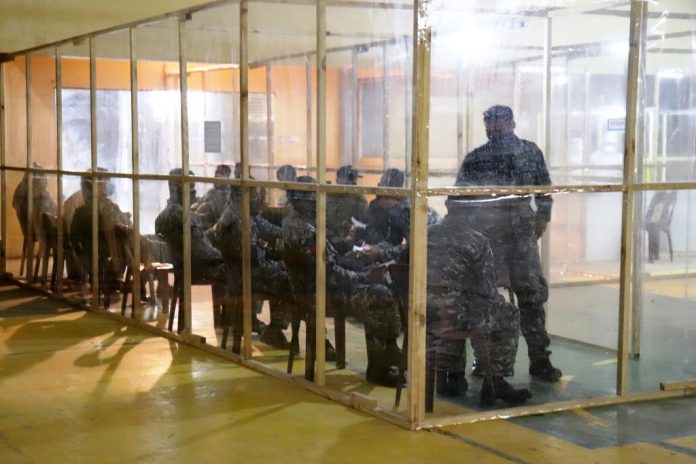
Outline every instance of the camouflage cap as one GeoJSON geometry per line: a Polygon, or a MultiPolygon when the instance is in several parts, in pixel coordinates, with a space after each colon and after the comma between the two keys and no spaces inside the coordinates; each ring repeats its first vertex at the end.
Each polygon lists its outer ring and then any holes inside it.
{"type": "Polygon", "coordinates": [[[362,177],[357,169],[356,169],[351,165],[346,165],[339,168],[336,173],[336,179],[338,184],[355,184],[357,181],[357,179],[362,177]]]}
{"type": "Polygon", "coordinates": [[[390,168],[385,170],[377,186],[386,187],[403,187],[404,183],[404,174],[401,170],[394,168],[390,168]]]}
{"type": "Polygon", "coordinates": [[[499,121],[513,121],[514,117],[512,109],[510,107],[502,105],[494,105],[486,110],[483,114],[484,120],[499,121]]]}

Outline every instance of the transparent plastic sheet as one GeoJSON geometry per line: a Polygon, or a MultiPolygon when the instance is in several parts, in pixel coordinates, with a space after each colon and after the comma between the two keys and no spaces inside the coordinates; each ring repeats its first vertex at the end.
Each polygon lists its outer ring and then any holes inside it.
{"type": "Polygon", "coordinates": [[[429,229],[428,258],[428,340],[426,344],[426,372],[431,386],[426,391],[426,406],[434,388],[434,415],[439,416],[469,413],[471,409],[485,413],[500,409],[610,396],[615,392],[616,350],[619,290],[620,215],[616,211],[622,197],[619,193],[554,195],[554,212],[542,240],[550,240],[549,255],[542,255],[534,236],[535,214],[527,197],[499,199],[481,196],[431,198],[430,207],[439,212],[443,220],[429,229]],[[484,385],[487,381],[493,383],[497,397],[491,398],[484,385]],[[561,372],[556,373],[544,363],[546,358],[561,372]],[[522,389],[528,389],[532,396],[524,401],[522,389]],[[501,378],[508,382],[517,392],[502,385],[501,378]]]}
{"type": "Polygon", "coordinates": [[[99,36],[94,41],[96,65],[96,112],[97,144],[97,166],[112,172],[132,174],[131,111],[130,46],[130,30],[126,29],[99,36]]]}
{"type": "Polygon", "coordinates": [[[137,26],[134,33],[138,78],[138,92],[139,170],[141,174],[166,174],[172,169],[181,167],[181,105],[178,20],[173,18],[137,26]]]}
{"type": "MultiPolygon", "coordinates": [[[[156,220],[160,213],[166,209],[170,197],[168,181],[162,181],[140,180],[139,185],[140,197],[148,201],[140,201],[139,220],[139,229],[141,244],[141,258],[143,265],[141,284],[145,289],[146,300],[142,305],[143,310],[142,321],[164,330],[169,330],[170,318],[172,314],[172,303],[175,297],[174,288],[175,279],[174,268],[174,255],[169,241],[165,239],[165,235],[156,231],[156,220]]],[[[180,313],[176,312],[171,319],[171,328],[176,330],[178,322],[175,317],[180,313]]],[[[176,310],[179,311],[179,302],[175,301],[176,310]]]]}
{"type": "Polygon", "coordinates": [[[27,167],[27,143],[26,82],[26,55],[17,55],[13,60],[2,63],[5,89],[4,93],[5,105],[5,162],[7,166],[18,167],[27,167]]]}
{"type": "Polygon", "coordinates": [[[633,226],[642,232],[643,240],[635,244],[639,249],[634,266],[641,271],[635,277],[631,331],[631,360],[629,366],[629,390],[633,392],[655,390],[660,384],[694,379],[696,355],[694,348],[694,299],[696,295],[694,276],[694,254],[693,231],[696,226],[696,196],[694,190],[661,190],[635,193],[642,198],[637,203],[643,204],[640,220],[633,226]]]}
{"type": "Polygon", "coordinates": [[[350,165],[361,171],[360,185],[377,185],[383,169],[396,168],[406,172],[410,167],[412,108],[412,21],[413,10],[409,8],[381,9],[373,2],[366,2],[360,7],[349,8],[339,5],[329,5],[326,17],[328,34],[326,43],[327,53],[327,179],[334,183],[335,171],[342,166],[350,165]]]}
{"type": "Polygon", "coordinates": [[[250,3],[248,13],[249,104],[248,129],[250,176],[260,179],[278,180],[277,171],[284,164],[293,165],[298,175],[310,175],[316,178],[316,140],[317,132],[316,109],[316,8],[312,5],[292,5],[257,3],[250,3]]]}
{"type": "Polygon", "coordinates": [[[638,155],[636,161],[637,179],[650,183],[696,181],[696,136],[694,108],[696,104],[696,46],[692,15],[696,12],[696,5],[670,0],[648,4],[645,50],[640,92],[640,103],[638,123],[638,155]]]}
{"type": "Polygon", "coordinates": [[[194,13],[191,18],[183,23],[184,45],[186,55],[188,77],[187,104],[188,108],[189,166],[199,176],[213,177],[221,176],[230,178],[232,174],[216,172],[217,166],[223,164],[232,168],[239,159],[239,6],[230,4],[204,10],[194,13]]]}
{"type": "MultiPolygon", "coordinates": [[[[571,4],[554,4],[550,63],[538,57],[543,46],[548,2],[517,2],[513,6],[480,2],[475,5],[433,1],[434,29],[431,91],[430,150],[431,187],[452,186],[461,157],[485,141],[481,112],[502,99],[511,99],[519,136],[542,147],[553,185],[586,184],[592,191],[621,181],[623,165],[617,156],[623,147],[629,6],[593,11],[593,2],[573,2],[571,13],[562,10],[571,4]],[[474,78],[468,82],[459,58],[447,55],[469,54],[468,41],[477,45],[474,58],[486,66],[463,66],[474,78]],[[460,109],[466,103],[474,114],[468,131],[468,114],[460,109]],[[545,95],[546,63],[550,67],[549,95],[545,95]]],[[[413,11],[365,2],[366,8],[333,4],[327,7],[327,49],[344,46],[357,48],[359,73],[364,89],[347,88],[354,67],[351,51],[328,51],[327,88],[327,179],[333,181],[332,170],[352,160],[356,149],[389,150],[391,166],[408,171],[410,88],[410,38],[400,44],[399,37],[410,34],[413,11]],[[379,89],[384,97],[385,68],[388,72],[390,104],[379,104],[379,89]],[[388,43],[386,51],[372,43],[375,34],[388,43]],[[361,117],[372,124],[360,131],[361,117]],[[342,97],[348,98],[359,102],[354,109],[342,97]],[[363,19],[342,22],[349,14],[363,19]]],[[[316,7],[251,3],[249,12],[250,91],[249,140],[251,176],[272,181],[280,164],[293,164],[299,173],[316,175],[316,57],[316,7]]],[[[553,337],[554,360],[563,360],[570,349],[616,349],[612,311],[618,288],[611,279],[599,279],[591,268],[601,266],[602,276],[616,274],[620,193],[556,195],[553,217],[547,233],[548,252],[541,251],[550,290],[547,325],[553,337]],[[579,295],[578,288],[592,287],[579,295]]],[[[641,72],[637,182],[692,181],[694,144],[691,130],[693,34],[688,28],[692,6],[677,1],[662,1],[648,5],[645,69],[641,72]]],[[[673,223],[675,264],[666,266],[673,280],[668,291],[650,266],[666,264],[663,240],[661,260],[643,264],[644,229],[654,192],[636,194],[634,284],[643,301],[669,297],[666,319],[653,323],[661,317],[649,303],[643,307],[642,345],[646,363],[631,363],[632,391],[655,390],[657,380],[680,380],[692,378],[688,310],[691,299],[689,273],[690,190],[678,190],[673,223]],[[667,334],[677,334],[676,354],[650,348],[665,338],[667,334]]],[[[164,174],[180,164],[180,104],[177,20],[137,27],[141,169],[143,174],[164,174]]],[[[81,171],[91,169],[88,40],[60,46],[63,66],[63,169],[81,171]]],[[[615,380],[615,358],[610,355],[581,368],[558,362],[564,373],[575,378],[555,384],[548,398],[580,404],[612,400],[611,382],[615,380]],[[589,376],[596,375],[595,389],[585,390],[589,376]]],[[[198,63],[218,65],[214,55],[229,46],[230,56],[223,64],[235,72],[236,30],[226,18],[223,43],[197,54],[196,33],[214,35],[225,6],[199,13],[186,22],[189,70],[198,63]]],[[[17,78],[6,110],[19,130],[7,135],[8,165],[26,167],[26,148],[26,83],[17,78]]],[[[327,363],[327,386],[343,391],[356,385],[368,390],[382,408],[391,404],[391,389],[386,396],[361,382],[364,363],[359,342],[348,344],[348,370],[336,371],[327,363]]],[[[167,206],[167,181],[141,181],[140,233],[154,235],[154,219],[167,206]]],[[[491,417],[501,410],[477,410],[472,389],[461,403],[436,397],[435,413],[439,424],[458,420],[449,414],[467,414],[471,405],[481,416],[491,417]]],[[[204,110],[236,111],[235,95],[219,95],[226,102],[197,98],[189,91],[189,132],[195,136],[200,118],[192,118],[203,101],[204,110]]],[[[190,136],[190,162],[198,175],[215,176],[210,167],[219,160],[199,151],[190,136]]],[[[381,168],[362,166],[361,186],[378,184],[381,168]]],[[[173,287],[173,272],[165,272],[155,281],[155,301],[162,303],[160,288],[173,287]]],[[[534,397],[526,411],[555,409],[554,403],[545,404],[532,383],[534,397]]],[[[232,125],[230,162],[237,159],[238,124],[232,115],[228,123],[232,125]]],[[[24,174],[7,171],[7,207],[10,194],[24,174]]],[[[3,65],[21,79],[24,67],[21,56],[3,65]]],[[[9,240],[19,229],[9,206],[5,218],[9,240]]],[[[65,193],[79,190],[80,178],[65,175],[65,193]]],[[[268,203],[277,206],[286,193],[280,189],[269,189],[268,203]]],[[[275,360],[253,336],[264,361],[285,363],[284,353],[275,360]]],[[[95,38],[97,58],[104,46],[118,35],[95,38]]],[[[526,385],[524,358],[513,384],[526,385]]],[[[207,84],[220,94],[227,92],[210,74],[207,84]]],[[[431,200],[432,210],[443,213],[440,196],[431,200]]],[[[193,328],[196,332],[196,290],[193,291],[193,328]]],[[[269,305],[264,306],[260,319],[270,323],[269,305]]],[[[391,173],[383,186],[391,186],[400,176],[391,173]]],[[[201,301],[206,319],[210,316],[206,295],[201,301]]],[[[165,327],[168,318],[146,319],[165,327]]],[[[328,338],[332,340],[331,315],[327,318],[328,338]]],[[[97,85],[100,89],[101,62],[97,63],[97,85]]],[[[231,136],[223,128],[221,146],[231,136]]],[[[201,83],[189,76],[191,90],[201,83]]],[[[129,207],[114,200],[123,212],[129,207]]],[[[130,174],[126,166],[114,170],[130,174]]],[[[19,264],[8,257],[8,266],[19,264]]]]}

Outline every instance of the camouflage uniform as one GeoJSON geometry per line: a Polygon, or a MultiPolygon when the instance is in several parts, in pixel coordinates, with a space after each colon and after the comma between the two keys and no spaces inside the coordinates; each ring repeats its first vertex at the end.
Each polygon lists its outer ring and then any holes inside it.
{"type": "Polygon", "coordinates": [[[216,185],[208,191],[195,205],[192,206],[192,210],[200,216],[203,225],[206,230],[213,226],[221,216],[224,210],[227,201],[229,189],[227,185],[216,185]]]}
{"type": "MultiPolygon", "coordinates": [[[[366,274],[353,271],[341,266],[338,262],[338,254],[331,244],[327,243],[327,261],[326,266],[327,290],[335,303],[358,312],[358,316],[364,321],[367,352],[368,356],[367,379],[379,383],[389,384],[389,373],[390,361],[395,358],[395,353],[391,353],[401,329],[398,311],[391,292],[385,285],[371,283],[366,274]]],[[[288,265],[288,271],[293,292],[299,304],[307,305],[310,320],[314,313],[316,282],[315,272],[316,234],[314,200],[301,201],[293,201],[294,210],[282,223],[282,237],[284,248],[284,259],[288,265]]],[[[307,374],[311,375],[312,366],[308,366],[307,374]]]]}
{"type": "MultiPolygon", "coordinates": [[[[44,235],[42,217],[43,213],[57,214],[57,207],[55,202],[51,197],[47,190],[47,180],[45,174],[34,174],[32,179],[33,189],[32,193],[33,199],[32,207],[33,239],[35,241],[44,239],[44,235]]],[[[29,207],[28,202],[28,191],[29,173],[26,173],[14,192],[12,204],[16,212],[18,221],[23,235],[26,236],[28,232],[29,207]]]]}
{"type": "Polygon", "coordinates": [[[432,226],[429,230],[428,249],[428,300],[427,313],[428,363],[440,371],[447,370],[464,373],[466,365],[466,353],[465,344],[467,336],[471,337],[477,360],[485,366],[487,355],[494,378],[513,375],[519,332],[519,312],[515,306],[504,301],[497,290],[493,257],[487,238],[471,228],[464,215],[449,213],[441,224],[432,226]]]}
{"type": "MultiPolygon", "coordinates": [[[[529,195],[481,202],[471,210],[473,227],[489,239],[501,283],[508,284],[517,297],[521,320],[521,329],[527,343],[531,362],[548,358],[547,349],[550,343],[545,324],[545,313],[543,305],[548,300],[548,285],[542,273],[537,243],[534,233],[537,219],[550,220],[552,201],[551,195],[535,195],[536,211],[532,209],[529,195]]],[[[550,185],[551,181],[541,151],[534,143],[520,139],[512,133],[492,138],[488,143],[467,154],[458,173],[457,181],[484,186],[550,185]]],[[[482,200],[492,200],[489,196],[482,200]]]]}
{"type": "Polygon", "coordinates": [[[403,252],[405,248],[404,242],[408,241],[410,233],[410,202],[407,198],[385,197],[377,197],[369,203],[367,214],[367,227],[365,233],[365,240],[368,244],[377,246],[382,249],[383,254],[382,259],[386,261],[398,258],[403,252]]]}
{"type": "Polygon", "coordinates": [[[352,224],[351,217],[361,222],[365,222],[365,218],[367,209],[367,201],[362,195],[348,194],[328,194],[327,199],[326,222],[327,226],[326,233],[328,238],[340,254],[344,254],[352,249],[352,242],[345,239],[350,235],[352,224]]]}
{"type": "MultiPolygon", "coordinates": [[[[224,268],[223,259],[220,251],[213,246],[205,235],[206,230],[200,217],[193,212],[190,216],[191,244],[191,274],[198,280],[224,282],[224,268]]],[[[183,269],[183,220],[184,212],[180,185],[170,181],[170,197],[165,208],[157,217],[155,223],[155,230],[157,234],[162,236],[164,240],[169,246],[171,250],[176,272],[183,269]]],[[[195,191],[191,188],[191,195],[195,197],[195,191]]],[[[171,175],[181,174],[175,172],[171,175]]]]}

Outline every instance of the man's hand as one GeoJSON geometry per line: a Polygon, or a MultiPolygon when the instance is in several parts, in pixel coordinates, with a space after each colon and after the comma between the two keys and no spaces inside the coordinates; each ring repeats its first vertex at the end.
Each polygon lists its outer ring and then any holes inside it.
{"type": "Polygon", "coordinates": [[[367,271],[367,275],[369,280],[373,283],[381,283],[384,281],[384,277],[386,270],[386,266],[377,266],[367,271]]]}
{"type": "Polygon", "coordinates": [[[548,221],[545,220],[540,218],[537,218],[535,226],[535,236],[536,240],[539,240],[543,235],[546,229],[547,229],[548,221]]]}
{"type": "Polygon", "coordinates": [[[366,255],[368,257],[373,260],[380,258],[382,254],[382,250],[378,247],[377,246],[363,245],[362,249],[362,253],[366,255]]]}

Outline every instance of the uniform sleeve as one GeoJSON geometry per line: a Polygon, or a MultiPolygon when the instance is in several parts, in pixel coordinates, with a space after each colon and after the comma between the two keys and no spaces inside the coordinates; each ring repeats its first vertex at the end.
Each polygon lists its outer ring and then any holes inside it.
{"type": "MultiPolygon", "coordinates": [[[[532,171],[534,174],[533,185],[551,185],[551,181],[549,173],[547,169],[542,151],[533,143],[529,143],[532,153],[531,161],[533,165],[532,171]]],[[[534,196],[537,207],[537,216],[548,222],[551,218],[551,212],[553,200],[551,194],[539,194],[534,196]]]]}

